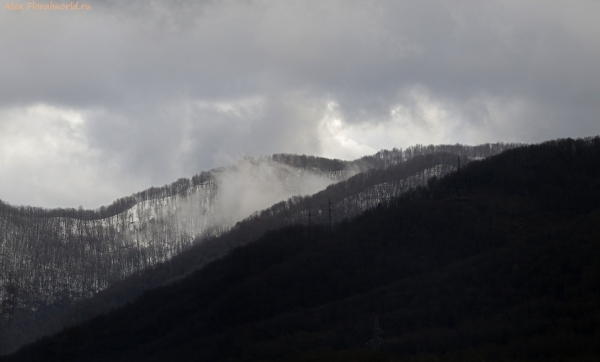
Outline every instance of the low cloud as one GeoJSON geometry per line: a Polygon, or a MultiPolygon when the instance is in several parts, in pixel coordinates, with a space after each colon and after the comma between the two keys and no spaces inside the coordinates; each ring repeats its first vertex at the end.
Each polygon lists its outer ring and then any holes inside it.
{"type": "Polygon", "coordinates": [[[235,167],[218,173],[217,177],[219,181],[219,211],[223,216],[237,221],[250,216],[253,212],[265,209],[274,204],[296,195],[311,195],[324,189],[329,185],[336,181],[324,174],[297,169],[275,162],[247,160],[238,163],[235,167]]]}

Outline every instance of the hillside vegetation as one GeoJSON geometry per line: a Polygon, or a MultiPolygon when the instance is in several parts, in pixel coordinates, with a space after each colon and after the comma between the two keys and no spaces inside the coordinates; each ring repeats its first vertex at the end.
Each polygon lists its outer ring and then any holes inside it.
{"type": "Polygon", "coordinates": [[[254,242],[239,247],[183,279],[145,292],[133,302],[24,348],[4,360],[15,361],[159,361],[168,360],[229,361],[364,360],[506,360],[594,360],[600,357],[600,160],[600,137],[581,140],[560,140],[514,149],[482,161],[472,162],[460,170],[409,190],[351,219],[344,219],[333,225],[296,225],[268,232],[254,242]],[[385,342],[381,352],[364,352],[364,345],[373,337],[373,317],[378,317],[385,342]]]}
{"type": "Polygon", "coordinates": [[[356,215],[413,187],[424,184],[431,176],[442,176],[456,168],[456,157],[461,156],[464,161],[486,157],[516,145],[510,144],[488,144],[477,146],[416,146],[403,150],[384,151],[351,162],[307,156],[280,154],[258,159],[245,159],[233,167],[218,169],[186,179],[181,179],[171,185],[147,190],[131,197],[132,207],[113,216],[98,218],[102,213],[98,211],[72,210],[63,215],[58,210],[6,207],[0,210],[0,223],[4,222],[4,232],[0,237],[0,246],[5,255],[0,284],[16,286],[11,294],[0,289],[1,300],[12,298],[12,307],[0,329],[0,345],[8,351],[42,336],[83,321],[95,315],[123,305],[143,291],[187,274],[213,259],[227,254],[232,248],[255,240],[268,230],[299,223],[328,223],[330,214],[332,222],[356,215]],[[263,211],[256,211],[228,232],[241,215],[248,215],[260,205],[266,206],[274,204],[263,211]],[[312,196],[302,196],[303,192],[313,193],[339,180],[344,180],[312,196]],[[288,195],[297,195],[285,200],[288,195]]]}

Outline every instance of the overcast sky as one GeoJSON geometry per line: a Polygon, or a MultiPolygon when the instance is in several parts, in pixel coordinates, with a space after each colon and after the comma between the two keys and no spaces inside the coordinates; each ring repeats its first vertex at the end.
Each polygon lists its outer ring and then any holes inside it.
{"type": "Polygon", "coordinates": [[[158,186],[219,166],[231,164],[241,157],[287,152],[351,159],[383,149],[417,144],[507,142],[538,142],[555,138],[600,135],[600,1],[516,1],[341,0],[89,1],[90,10],[72,11],[27,10],[26,0],[22,11],[0,10],[0,200],[19,205],[95,208],[151,186],[158,186]]]}

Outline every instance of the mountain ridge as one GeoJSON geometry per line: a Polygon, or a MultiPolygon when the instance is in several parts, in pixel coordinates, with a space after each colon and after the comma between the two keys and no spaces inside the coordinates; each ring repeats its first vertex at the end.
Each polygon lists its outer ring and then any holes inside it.
{"type": "MultiPolygon", "coordinates": [[[[130,210],[138,209],[139,217],[128,212],[113,222],[107,222],[109,228],[106,228],[105,221],[91,220],[80,220],[70,223],[68,228],[64,227],[53,236],[54,244],[61,250],[66,246],[76,251],[83,247],[89,248],[92,254],[102,255],[100,260],[107,260],[101,264],[82,265],[78,267],[79,264],[71,262],[68,266],[58,270],[66,275],[58,274],[52,277],[55,281],[69,280],[69,268],[80,268],[81,271],[74,270],[71,274],[79,275],[95,268],[101,268],[101,275],[106,275],[104,284],[84,279],[78,283],[76,278],[70,278],[77,294],[66,294],[59,289],[60,298],[43,302],[31,292],[24,295],[30,295],[30,301],[24,300],[21,308],[27,308],[27,303],[35,309],[41,311],[36,313],[41,316],[48,313],[54,314],[56,309],[60,310],[71,304],[73,300],[83,299],[91,293],[94,294],[133,272],[137,273],[157,263],[163,262],[198,243],[199,234],[204,238],[218,236],[230,228],[215,229],[203,224],[203,233],[184,233],[186,225],[177,227],[178,223],[173,221],[174,213],[169,201],[192,190],[196,187],[214,188],[219,172],[226,172],[225,168],[220,168],[211,176],[206,173],[202,173],[190,179],[181,179],[172,184],[173,186],[160,189],[152,188],[137,194],[141,198],[146,199],[149,206],[141,208],[133,206],[130,210]],[[124,249],[120,246],[122,242],[119,236],[119,224],[123,229],[130,230],[137,227],[136,223],[143,215],[146,227],[141,229],[143,233],[151,243],[138,239],[131,240],[132,246],[124,249]],[[175,244],[175,249],[164,249],[170,244],[166,243],[151,244],[153,240],[157,240],[155,235],[164,235],[165,242],[175,237],[184,239],[179,244],[175,244]],[[117,264],[112,264],[110,250],[102,240],[111,241],[107,246],[114,245],[112,249],[124,256],[117,260],[117,264]],[[167,209],[162,218],[156,217],[160,212],[160,200],[167,200],[165,205],[167,209]],[[161,195],[177,195],[173,198],[157,198],[161,195]],[[103,229],[115,231],[103,236],[103,229]],[[162,226],[162,220],[168,220],[167,226],[162,226]],[[112,269],[116,273],[126,273],[110,275],[112,269]],[[48,312],[40,313],[46,308],[48,312]],[[119,272],[115,267],[124,270],[119,272]],[[75,230],[80,232],[73,232],[68,230],[75,230]],[[60,240],[66,240],[66,244],[60,240]],[[193,186],[194,182],[199,185],[193,186]]],[[[355,161],[349,162],[337,160],[330,161],[322,158],[281,154],[266,158],[267,162],[251,159],[243,161],[237,165],[262,165],[277,164],[282,162],[286,165],[290,164],[305,168],[299,173],[314,173],[314,166],[325,162],[326,167],[337,173],[335,177],[345,178],[348,174],[342,173],[350,171],[339,170],[343,166],[351,169],[374,170],[381,169],[395,164],[399,165],[427,154],[449,148],[465,158],[472,157],[479,157],[504,148],[509,148],[515,145],[497,144],[496,145],[468,146],[455,145],[451,146],[429,146],[425,147],[417,146],[404,150],[382,151],[372,156],[367,156],[355,161]]],[[[422,174],[416,182],[408,182],[403,185],[395,184],[386,185],[382,184],[376,192],[364,191],[363,200],[352,203],[346,202],[345,209],[346,217],[357,213],[367,208],[375,205],[384,197],[390,197],[420,183],[424,183],[429,175],[422,174]]],[[[220,242],[213,242],[207,239],[205,250],[208,256],[202,258],[198,265],[203,265],[206,261],[221,255],[236,245],[240,245],[238,241],[228,246],[215,244],[220,242]]],[[[290,215],[285,223],[293,223],[307,220],[306,211],[313,206],[305,205],[295,205],[296,209],[301,210],[296,216],[290,215]]],[[[315,223],[323,222],[324,213],[322,205],[325,200],[321,198],[319,202],[315,201],[313,219],[315,223]]],[[[275,215],[288,210],[291,206],[290,201],[283,201],[264,211],[275,215]]],[[[199,218],[189,217],[189,211],[184,220],[188,226],[198,222],[199,218]]],[[[200,198],[200,201],[215,204],[215,191],[206,198],[200,198]]],[[[260,236],[260,232],[243,240],[243,244],[260,236]]],[[[329,190],[330,196],[338,197],[334,193],[341,191],[335,188],[329,190]]],[[[285,171],[284,177],[292,172],[284,166],[278,169],[285,171]]],[[[453,165],[454,161],[451,156],[443,162],[453,165]]],[[[263,212],[254,212],[249,219],[258,217],[263,212]]],[[[303,197],[294,197],[295,202],[302,202],[303,197]]],[[[419,172],[419,163],[413,162],[416,167],[414,172],[419,172]]],[[[382,173],[381,181],[390,180],[385,178],[385,172],[382,173]]],[[[24,230],[21,237],[25,237],[30,230],[24,230]]],[[[339,199],[333,208],[340,209],[339,199]]],[[[196,208],[196,214],[202,210],[202,203],[200,208],[196,208]]],[[[84,255],[85,250],[81,249],[78,255],[84,255]]],[[[127,202],[116,203],[112,205],[123,205],[127,202]]],[[[334,214],[334,218],[345,216],[334,214]]],[[[270,226],[266,226],[261,230],[268,230],[270,226]]],[[[74,255],[74,261],[81,257],[74,255]]],[[[62,251],[56,255],[63,255],[65,251],[62,251]]],[[[277,222],[273,225],[284,225],[277,222]]],[[[27,285],[21,281],[19,285],[27,285]]],[[[5,274],[10,278],[10,272],[5,274]]],[[[58,216],[64,219],[67,216],[58,216]]],[[[403,177],[410,176],[406,173],[403,177]]],[[[346,195],[346,200],[351,196],[346,195]]],[[[144,202],[136,205],[144,205],[144,202]]],[[[26,319],[31,317],[22,316],[26,319]]],[[[239,205],[234,206],[239,209],[239,205]]],[[[230,220],[230,225],[234,225],[230,220]]],[[[94,257],[97,261],[99,257],[94,257]]],[[[64,284],[60,284],[62,289],[64,284]]],[[[6,295],[2,298],[6,300],[6,295]]],[[[272,189],[267,190],[271,193],[272,189]]]]}
{"type": "Polygon", "coordinates": [[[600,354],[594,339],[600,329],[598,281],[600,186],[600,136],[583,140],[560,140],[511,150],[483,161],[470,163],[461,170],[430,181],[334,226],[291,226],[264,234],[261,239],[236,249],[179,282],[148,291],[132,303],[24,349],[15,358],[78,360],[76,353],[83,353],[93,360],[159,360],[167,358],[210,360],[294,360],[294,354],[316,353],[315,360],[363,346],[368,341],[373,315],[377,315],[390,344],[386,348],[394,358],[412,360],[411,354],[434,353],[450,361],[454,353],[467,353],[472,360],[583,358],[592,360],[600,354]],[[333,353],[317,352],[324,347],[333,348],[333,353]]]}

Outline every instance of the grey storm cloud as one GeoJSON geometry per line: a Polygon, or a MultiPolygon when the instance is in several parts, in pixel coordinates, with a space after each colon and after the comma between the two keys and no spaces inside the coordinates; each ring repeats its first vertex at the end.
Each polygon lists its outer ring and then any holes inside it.
{"type": "Polygon", "coordinates": [[[233,163],[244,155],[257,156],[280,152],[303,153],[350,159],[385,148],[404,147],[417,143],[477,143],[495,141],[536,142],[559,137],[579,137],[599,134],[600,104],[600,26],[597,21],[600,5],[597,1],[379,1],[344,0],[226,1],[90,1],[90,11],[0,11],[0,199],[13,203],[52,207],[96,207],[150,186],[156,186],[215,167],[233,163]]]}

